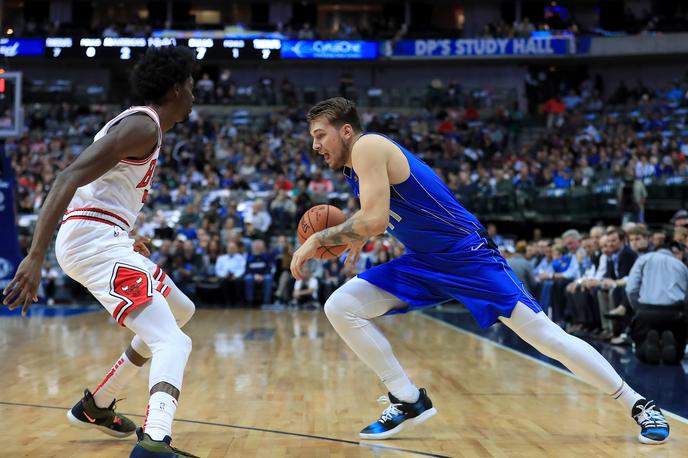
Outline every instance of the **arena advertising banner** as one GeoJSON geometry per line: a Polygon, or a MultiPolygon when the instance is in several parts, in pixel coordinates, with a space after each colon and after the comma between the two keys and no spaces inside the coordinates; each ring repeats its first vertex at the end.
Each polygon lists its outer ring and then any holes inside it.
{"type": "Polygon", "coordinates": [[[0,143],[0,238],[3,242],[0,245],[0,291],[5,288],[12,278],[21,259],[20,248],[19,250],[18,235],[15,220],[15,211],[13,191],[14,183],[13,171],[9,159],[5,157],[4,148],[4,144],[0,143]]]}
{"type": "Polygon", "coordinates": [[[333,40],[329,41],[321,40],[282,40],[281,57],[284,59],[376,59],[378,55],[379,43],[374,41],[342,40],[333,40]]]}
{"type": "Polygon", "coordinates": [[[44,46],[43,39],[22,39],[0,38],[0,56],[8,57],[31,56],[42,56],[44,52],[44,46]]]}
{"type": "Polygon", "coordinates": [[[385,47],[385,55],[389,57],[436,57],[440,58],[453,57],[472,57],[525,56],[551,56],[576,54],[575,43],[573,37],[556,37],[534,38],[514,38],[494,39],[490,38],[470,39],[439,39],[401,40],[395,43],[389,42],[385,47]]]}

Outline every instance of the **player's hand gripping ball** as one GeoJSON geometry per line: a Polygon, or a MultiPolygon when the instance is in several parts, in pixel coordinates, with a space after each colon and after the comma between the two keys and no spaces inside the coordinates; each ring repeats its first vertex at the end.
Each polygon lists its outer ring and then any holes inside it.
{"type": "MultiPolygon", "coordinates": [[[[298,224],[297,234],[299,242],[303,244],[311,235],[324,229],[338,225],[345,221],[346,217],[340,209],[331,205],[322,204],[313,207],[304,213],[298,224]]],[[[324,260],[337,258],[347,249],[347,245],[339,245],[335,246],[324,246],[317,249],[315,257],[324,260]]]]}

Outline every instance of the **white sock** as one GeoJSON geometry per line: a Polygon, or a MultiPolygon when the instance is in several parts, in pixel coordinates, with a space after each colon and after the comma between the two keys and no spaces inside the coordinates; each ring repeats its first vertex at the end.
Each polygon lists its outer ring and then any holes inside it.
{"type": "Polygon", "coordinates": [[[94,399],[97,406],[103,408],[108,407],[126,385],[138,371],[140,367],[133,364],[124,352],[111,369],[97,388],[93,392],[94,399]]]}
{"type": "Polygon", "coordinates": [[[394,381],[389,381],[385,383],[393,396],[402,401],[408,403],[415,403],[419,398],[420,393],[418,388],[406,377],[403,378],[406,380],[394,381]]]}
{"type": "Polygon", "coordinates": [[[644,398],[644,397],[639,394],[632,389],[626,382],[623,382],[621,387],[613,394],[610,396],[614,399],[618,401],[629,411],[631,411],[637,401],[644,398]]]}
{"type": "Polygon", "coordinates": [[[151,395],[147,409],[146,416],[143,425],[143,431],[156,441],[161,441],[166,436],[172,436],[172,423],[177,406],[177,402],[174,397],[167,393],[158,391],[151,395]]]}

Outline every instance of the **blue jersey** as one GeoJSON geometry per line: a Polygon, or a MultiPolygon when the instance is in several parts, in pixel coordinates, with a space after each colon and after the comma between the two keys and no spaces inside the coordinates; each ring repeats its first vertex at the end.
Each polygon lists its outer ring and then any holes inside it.
{"type": "MultiPolygon", "coordinates": [[[[428,253],[446,252],[454,247],[458,241],[470,234],[484,229],[479,221],[458,202],[453,193],[433,170],[424,162],[399,144],[393,142],[404,154],[409,164],[410,174],[407,180],[390,187],[390,216],[388,232],[403,243],[409,252],[428,253]]],[[[358,178],[353,170],[346,166],[344,174],[355,195],[359,197],[358,178]]],[[[365,135],[381,135],[369,133],[365,135]]]]}
{"type": "MultiPolygon", "coordinates": [[[[478,220],[458,202],[451,191],[430,167],[407,150],[394,142],[407,159],[411,173],[406,181],[390,187],[390,215],[388,232],[406,245],[407,253],[400,257],[361,272],[359,277],[401,299],[406,305],[387,313],[402,313],[455,299],[463,303],[482,327],[489,327],[501,316],[509,317],[519,301],[538,313],[542,309],[511,270],[478,220]]],[[[355,195],[359,196],[358,178],[353,169],[345,168],[344,173],[355,195]]]]}

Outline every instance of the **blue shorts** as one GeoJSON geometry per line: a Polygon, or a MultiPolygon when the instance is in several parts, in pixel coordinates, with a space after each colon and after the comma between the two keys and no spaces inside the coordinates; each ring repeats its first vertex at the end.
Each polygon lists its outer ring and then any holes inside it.
{"type": "Polygon", "coordinates": [[[359,277],[394,295],[408,304],[405,308],[392,310],[387,314],[404,313],[456,299],[464,304],[482,328],[487,328],[496,322],[498,317],[510,317],[515,305],[520,301],[537,313],[543,310],[512,271],[505,260],[496,249],[490,247],[491,243],[476,232],[458,241],[456,245],[446,252],[426,254],[420,253],[408,253],[398,258],[360,273],[359,277]]]}

